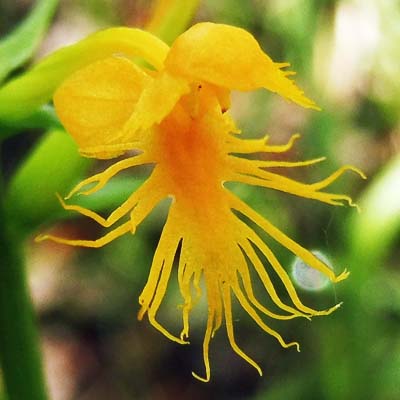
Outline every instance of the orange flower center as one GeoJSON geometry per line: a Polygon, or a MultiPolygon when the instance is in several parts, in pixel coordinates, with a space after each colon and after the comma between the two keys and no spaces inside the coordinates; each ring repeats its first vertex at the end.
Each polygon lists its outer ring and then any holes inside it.
{"type": "Polygon", "coordinates": [[[205,119],[210,117],[206,113],[202,119],[192,119],[179,103],[175,111],[160,124],[160,134],[157,139],[159,142],[154,157],[162,174],[169,193],[175,197],[178,203],[193,209],[193,204],[204,204],[212,202],[215,208],[215,201],[221,194],[221,182],[223,178],[224,154],[221,150],[223,144],[221,135],[213,131],[213,127],[206,124],[205,119]]]}

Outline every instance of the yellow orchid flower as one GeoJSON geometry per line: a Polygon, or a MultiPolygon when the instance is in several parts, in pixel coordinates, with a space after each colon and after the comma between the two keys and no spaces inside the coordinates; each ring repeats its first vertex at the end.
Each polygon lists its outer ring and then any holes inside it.
{"type": "Polygon", "coordinates": [[[63,124],[79,145],[81,155],[98,158],[113,158],[135,149],[140,153],[117,162],[102,172],[82,181],[69,194],[66,199],[78,194],[90,195],[104,187],[111,178],[123,170],[145,164],[154,164],[150,178],[119,207],[105,218],[88,209],[59,200],[64,208],[87,216],[106,228],[114,228],[97,240],[73,240],[42,234],[37,240],[48,239],[73,246],[100,247],[127,233],[132,233],[162,199],[171,198],[172,202],[153,260],[148,280],[139,298],[139,320],[147,314],[151,324],[168,338],[185,345],[189,336],[189,315],[202,295],[202,285],[206,290],[208,316],[203,345],[205,376],[193,375],[204,382],[210,380],[209,343],[216,332],[224,322],[229,341],[234,351],[263,374],[257,363],[240,349],[235,340],[231,302],[232,294],[260,328],[276,338],[283,347],[299,347],[297,342],[286,343],[279,333],[269,327],[261,315],[282,320],[328,314],[340,307],[340,303],[327,310],[317,311],[302,303],[286,271],[270,248],[253,228],[253,224],[310,266],[328,276],[332,282],[339,282],[348,276],[346,269],[336,277],[331,268],[286,235],[227,189],[224,184],[231,181],[273,189],[334,205],[353,204],[350,197],[324,190],[344,172],[350,169],[364,177],[362,172],[351,166],[345,166],[319,182],[310,184],[301,183],[271,171],[271,168],[300,167],[320,162],[325,158],[296,162],[268,160],[268,154],[287,152],[299,135],[294,135],[285,145],[269,145],[267,139],[242,139],[227,111],[230,105],[230,90],[248,91],[263,87],[305,107],[319,109],[287,76],[291,73],[281,70],[289,64],[274,63],[261,49],[252,35],[240,28],[212,23],[198,23],[178,37],[169,49],[160,46],[156,37],[157,53],[146,59],[152,68],[141,67],[122,53],[98,60],[80,69],[65,80],[54,95],[55,108],[63,124]],[[183,299],[183,328],[180,335],[174,335],[158,322],[156,316],[166,291],[175,259],[177,263],[179,288],[183,299]],[[257,274],[271,300],[281,313],[269,309],[255,296],[250,270],[257,274]],[[286,288],[291,304],[285,303],[274,288],[269,271],[274,271],[286,288]],[[248,159],[249,154],[264,153],[262,159],[248,159]]]}

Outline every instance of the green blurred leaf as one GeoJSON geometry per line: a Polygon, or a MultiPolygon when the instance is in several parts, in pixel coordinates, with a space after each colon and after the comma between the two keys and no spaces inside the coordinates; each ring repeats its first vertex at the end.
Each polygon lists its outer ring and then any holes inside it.
{"type": "Polygon", "coordinates": [[[249,28],[252,24],[256,25],[258,21],[256,20],[259,16],[256,11],[256,8],[253,2],[248,2],[244,5],[242,0],[228,0],[220,1],[208,0],[204,1],[206,7],[213,14],[220,23],[224,23],[239,26],[243,28],[249,28]]]}
{"type": "MultiPolygon", "coordinates": [[[[79,213],[64,210],[56,197],[56,192],[63,196],[70,191],[74,185],[82,179],[92,161],[80,155],[73,139],[61,129],[57,129],[48,132],[34,149],[14,175],[6,192],[6,205],[8,214],[22,231],[28,234],[35,230],[41,225],[59,220],[80,217],[79,213]]],[[[102,190],[89,196],[76,196],[68,203],[75,204],[100,212],[111,210],[116,208],[142,184],[143,180],[123,177],[116,177],[102,190]]]]}
{"type": "Polygon", "coordinates": [[[26,129],[41,129],[45,130],[56,129],[62,129],[62,126],[56,114],[53,106],[48,105],[44,105],[28,116],[23,117],[19,119],[8,121],[0,121],[0,139],[4,139],[8,137],[13,135],[14,133],[18,133],[26,129]]]}
{"type": "Polygon", "coordinates": [[[6,192],[6,208],[10,217],[24,232],[34,229],[59,211],[60,206],[55,196],[55,192],[66,193],[83,175],[91,161],[80,156],[76,145],[72,138],[62,130],[53,130],[48,132],[33,150],[14,175],[6,192]]]}
{"type": "Polygon", "coordinates": [[[400,225],[400,156],[398,156],[385,166],[385,167],[374,179],[359,201],[362,211],[359,216],[351,221],[350,231],[352,247],[354,254],[363,255],[363,258],[377,260],[383,257],[399,231],[400,225]]]}
{"type": "Polygon", "coordinates": [[[0,42],[0,82],[6,78],[8,74],[26,62],[33,54],[40,43],[54,13],[58,4],[58,0],[38,0],[35,6],[28,17],[24,20],[22,24],[18,27],[0,42]]]}
{"type": "Polygon", "coordinates": [[[179,35],[186,30],[199,4],[199,0],[171,0],[166,3],[164,0],[158,0],[153,11],[153,15],[151,20],[146,29],[163,39],[166,43],[171,44],[176,38],[179,35]]]}
{"type": "Polygon", "coordinates": [[[306,392],[308,388],[307,385],[311,378],[309,371],[298,371],[298,374],[293,374],[284,376],[284,380],[276,380],[272,382],[272,384],[265,389],[260,390],[257,394],[252,400],[263,400],[267,399],[276,400],[299,399],[300,398],[299,394],[306,392]]]}
{"type": "Polygon", "coordinates": [[[293,66],[292,68],[301,76],[309,73],[312,53],[313,40],[317,26],[318,19],[315,18],[317,9],[325,2],[312,0],[287,0],[278,2],[265,2],[266,11],[260,15],[264,19],[264,23],[272,33],[276,36],[276,40],[282,40],[281,46],[285,53],[277,56],[285,58],[281,61],[289,61],[293,66]]]}
{"type": "Polygon", "coordinates": [[[381,399],[398,399],[400,396],[400,384],[399,386],[400,378],[400,339],[397,339],[393,344],[395,345],[390,349],[391,351],[386,353],[385,368],[385,373],[379,383],[379,391],[382,395],[381,399]]]}
{"type": "Polygon", "coordinates": [[[163,42],[147,32],[138,29],[121,27],[107,29],[95,33],[73,45],[65,47],[51,54],[29,71],[0,88],[0,120],[10,122],[29,116],[39,107],[47,103],[52,97],[54,92],[64,79],[75,71],[97,60],[112,56],[120,53],[129,58],[141,57],[157,68],[161,68],[169,47],[163,42]]]}

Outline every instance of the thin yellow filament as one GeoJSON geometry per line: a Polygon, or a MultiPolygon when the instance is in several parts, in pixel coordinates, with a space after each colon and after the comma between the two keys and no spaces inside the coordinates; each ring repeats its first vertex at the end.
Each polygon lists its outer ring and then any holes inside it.
{"type": "Polygon", "coordinates": [[[131,222],[126,222],[110,232],[98,239],[94,240],[78,240],[61,238],[53,235],[44,234],[42,235],[38,235],[35,239],[36,242],[40,242],[46,240],[51,240],[57,243],[76,246],[95,248],[99,248],[107,244],[121,236],[127,233],[131,230],[131,222]]]}
{"type": "Polygon", "coordinates": [[[192,376],[199,380],[203,382],[210,382],[210,373],[209,350],[209,346],[213,331],[215,312],[213,308],[209,306],[207,322],[206,330],[203,342],[203,356],[205,368],[205,379],[194,372],[192,372],[192,376]]]}
{"type": "MultiPolygon", "coordinates": [[[[295,318],[303,315],[297,313],[293,313],[289,315],[283,315],[277,314],[271,311],[261,304],[256,298],[254,294],[250,276],[248,267],[244,259],[244,263],[238,263],[238,272],[242,280],[245,291],[247,296],[252,304],[261,312],[270,317],[281,320],[287,320],[295,318]]],[[[236,284],[239,286],[239,283],[236,284]]]]}
{"type": "Polygon", "coordinates": [[[300,134],[296,133],[297,134],[293,134],[287,143],[283,145],[266,145],[269,138],[268,134],[263,139],[240,139],[234,136],[230,136],[229,139],[226,139],[227,147],[227,153],[247,154],[252,153],[283,153],[289,151],[293,146],[296,140],[300,139],[300,134]]]}
{"type": "Polygon", "coordinates": [[[319,157],[319,158],[308,160],[295,162],[281,161],[261,161],[253,162],[257,167],[262,168],[269,168],[282,167],[287,168],[300,167],[309,166],[326,160],[326,157],[319,157]]]}
{"type": "Polygon", "coordinates": [[[233,350],[241,357],[256,369],[260,376],[262,376],[262,371],[259,365],[251,358],[240,349],[235,340],[233,327],[232,312],[230,288],[226,285],[223,285],[222,289],[222,294],[224,306],[225,321],[227,332],[229,342],[233,350]]]}
{"type": "MultiPolygon", "coordinates": [[[[318,270],[330,278],[331,282],[338,282],[346,278],[349,273],[345,270],[337,277],[331,269],[309,251],[298,244],[274,226],[267,220],[262,217],[250,207],[235,196],[231,194],[231,206],[238,211],[247,217],[263,229],[267,233],[278,242],[300,258],[304,260],[307,264],[318,270]]],[[[259,248],[260,246],[269,254],[273,254],[255,233],[251,239],[259,248]]],[[[288,278],[288,285],[290,281],[288,278]]]]}
{"type": "Polygon", "coordinates": [[[241,242],[241,247],[242,245],[244,251],[249,258],[266,290],[275,304],[283,310],[288,312],[295,316],[304,317],[310,319],[309,314],[305,314],[282,302],[276,291],[270,278],[264,266],[256,253],[254,249],[248,240],[241,242]]]}
{"type": "Polygon", "coordinates": [[[239,287],[232,286],[232,289],[242,307],[265,332],[276,338],[283,348],[287,348],[292,346],[296,346],[299,352],[299,344],[296,342],[286,343],[280,334],[265,324],[253,308],[245,297],[239,287]]]}
{"type": "Polygon", "coordinates": [[[77,193],[81,195],[89,195],[94,193],[98,191],[104,187],[111,178],[120,172],[131,167],[133,167],[146,164],[151,162],[148,157],[144,153],[139,155],[122,160],[112,165],[104,171],[88,178],[82,181],[73,188],[70,192],[65,198],[67,200],[77,193]],[[97,183],[92,187],[84,191],[79,192],[81,188],[93,183],[97,183]]]}

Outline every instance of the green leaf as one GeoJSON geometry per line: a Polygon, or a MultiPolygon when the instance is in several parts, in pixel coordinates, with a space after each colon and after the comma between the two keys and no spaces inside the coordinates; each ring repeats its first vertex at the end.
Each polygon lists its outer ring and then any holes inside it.
{"type": "Polygon", "coordinates": [[[170,44],[186,29],[192,19],[199,4],[199,0],[173,0],[166,3],[164,0],[157,0],[152,13],[152,18],[148,24],[146,29],[156,35],[167,43],[170,44]]]}
{"type": "Polygon", "coordinates": [[[58,4],[58,0],[39,0],[27,18],[16,29],[0,42],[0,82],[4,80],[10,72],[22,65],[31,57],[41,41],[46,31],[58,4]]]}
{"type": "MultiPolygon", "coordinates": [[[[399,187],[400,177],[400,156],[397,156],[388,163],[385,167],[374,179],[360,200],[361,212],[359,216],[354,217],[349,228],[350,237],[354,254],[361,255],[370,262],[373,260],[381,260],[385,255],[398,234],[400,227],[400,191],[399,187]]],[[[378,266],[376,262],[372,262],[373,266],[378,266]]]]}
{"type": "MultiPolygon", "coordinates": [[[[8,213],[7,215],[24,235],[32,233],[41,225],[54,222],[59,220],[80,217],[79,213],[64,210],[56,197],[56,193],[63,195],[67,194],[84,176],[92,160],[82,157],[79,153],[76,145],[71,136],[61,129],[56,129],[48,132],[25,160],[13,177],[6,191],[5,205],[8,213]]],[[[89,196],[76,196],[67,203],[79,205],[97,212],[112,210],[120,206],[143,182],[142,178],[129,178],[123,177],[116,177],[111,181],[100,191],[89,196]]]]}
{"type": "Polygon", "coordinates": [[[62,194],[70,190],[73,185],[81,179],[91,161],[82,157],[78,152],[77,146],[70,135],[59,129],[48,131],[14,175],[6,191],[6,208],[8,215],[21,230],[23,232],[31,231],[59,211],[60,206],[55,196],[56,191],[62,194]]]}
{"type": "Polygon", "coordinates": [[[73,45],[62,48],[48,56],[26,73],[12,80],[0,88],[0,120],[8,122],[20,119],[28,116],[51,99],[56,89],[67,76],[89,64],[101,59],[122,53],[125,57],[132,58],[141,57],[156,68],[160,69],[168,52],[168,45],[149,33],[141,30],[132,28],[119,27],[111,28],[95,33],[73,45]]]}
{"type": "Polygon", "coordinates": [[[49,105],[45,105],[38,109],[30,115],[22,118],[8,121],[0,121],[0,140],[3,140],[12,135],[20,132],[26,129],[38,129],[47,130],[60,128],[62,130],[62,126],[56,114],[54,107],[49,105]]]}

